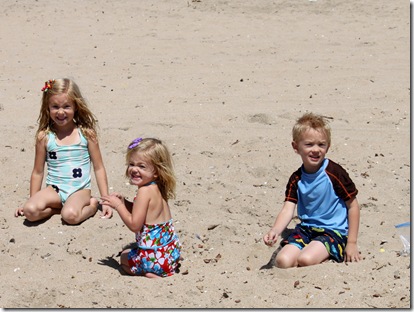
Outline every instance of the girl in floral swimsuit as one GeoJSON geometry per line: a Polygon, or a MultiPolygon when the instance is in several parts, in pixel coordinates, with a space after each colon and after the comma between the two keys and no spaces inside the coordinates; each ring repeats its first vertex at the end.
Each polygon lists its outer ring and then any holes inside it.
{"type": "Polygon", "coordinates": [[[102,197],[103,204],[109,205],[117,211],[120,217],[128,228],[136,234],[137,248],[123,250],[121,254],[121,265],[124,271],[131,275],[142,275],[148,277],[164,277],[172,275],[178,271],[181,246],[173,225],[173,221],[168,203],[168,200],[175,197],[175,189],[176,183],[170,154],[166,146],[160,140],[151,138],[137,138],[129,144],[126,156],[127,166],[126,175],[132,185],[138,186],[138,190],[133,202],[127,200],[120,194],[116,193],[102,197]]]}

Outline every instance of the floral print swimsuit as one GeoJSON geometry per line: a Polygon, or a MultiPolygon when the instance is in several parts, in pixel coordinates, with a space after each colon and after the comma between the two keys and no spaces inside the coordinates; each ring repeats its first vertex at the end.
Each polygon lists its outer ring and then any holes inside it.
{"type": "Polygon", "coordinates": [[[181,246],[179,242],[178,237],[175,232],[172,220],[171,218],[170,220],[164,223],[151,225],[145,224],[140,232],[136,233],[137,248],[132,249],[128,254],[128,262],[132,272],[137,275],[143,275],[146,273],[153,273],[162,277],[173,275],[178,268],[181,246]]]}

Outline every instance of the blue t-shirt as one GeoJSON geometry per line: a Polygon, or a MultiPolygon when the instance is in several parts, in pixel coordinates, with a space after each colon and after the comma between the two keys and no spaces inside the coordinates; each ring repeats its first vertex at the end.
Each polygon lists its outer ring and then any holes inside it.
{"type": "Polygon", "coordinates": [[[291,175],[286,190],[286,196],[285,200],[293,202],[297,204],[297,213],[302,225],[324,228],[338,231],[343,235],[348,235],[348,212],[345,202],[357,195],[358,191],[346,171],[338,164],[326,158],[322,164],[321,168],[315,173],[310,174],[305,172],[303,166],[291,175]]]}

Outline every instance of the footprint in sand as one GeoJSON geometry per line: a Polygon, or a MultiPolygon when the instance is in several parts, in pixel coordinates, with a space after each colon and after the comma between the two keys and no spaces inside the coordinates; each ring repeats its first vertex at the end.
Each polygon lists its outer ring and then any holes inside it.
{"type": "Polygon", "coordinates": [[[252,123],[258,123],[262,124],[269,125],[273,124],[272,118],[268,115],[263,113],[257,113],[259,114],[250,115],[248,119],[249,122],[252,123]]]}

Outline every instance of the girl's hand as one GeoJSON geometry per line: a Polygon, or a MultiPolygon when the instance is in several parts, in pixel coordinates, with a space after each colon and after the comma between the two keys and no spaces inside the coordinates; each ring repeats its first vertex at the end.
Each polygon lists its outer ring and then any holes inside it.
{"type": "Polygon", "coordinates": [[[122,202],[123,203],[125,204],[125,199],[123,195],[119,193],[112,193],[108,196],[114,196],[120,199],[122,202]]]}
{"type": "Polygon", "coordinates": [[[106,205],[102,205],[102,211],[100,215],[101,215],[101,219],[102,218],[108,219],[112,217],[113,213],[112,208],[110,206],[106,205]]]}
{"type": "Polygon", "coordinates": [[[278,238],[279,234],[278,236],[273,230],[270,230],[263,238],[265,244],[270,247],[274,245],[277,242],[278,238]]]}
{"type": "Polygon", "coordinates": [[[15,217],[24,216],[23,208],[17,208],[15,212],[15,217]]]}
{"type": "Polygon", "coordinates": [[[120,205],[124,204],[124,199],[121,195],[117,194],[110,194],[112,195],[102,196],[101,198],[103,207],[105,205],[107,205],[115,209],[120,205]]]}

